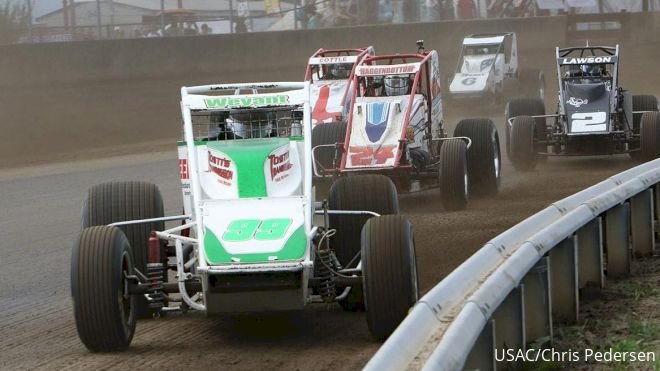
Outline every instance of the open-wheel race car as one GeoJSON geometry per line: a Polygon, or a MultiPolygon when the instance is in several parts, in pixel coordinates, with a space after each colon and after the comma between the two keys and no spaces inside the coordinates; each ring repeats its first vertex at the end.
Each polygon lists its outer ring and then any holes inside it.
{"type": "Polygon", "coordinates": [[[352,83],[356,66],[366,57],[374,55],[374,48],[370,46],[365,48],[327,49],[320,48],[309,58],[304,81],[310,82],[310,104],[312,111],[312,125],[336,121],[344,121],[351,103],[352,83]]]}
{"type": "Polygon", "coordinates": [[[545,78],[542,70],[533,68],[525,69],[519,67],[516,34],[512,32],[500,33],[472,34],[464,38],[457,66],[450,84],[448,97],[453,104],[466,103],[473,107],[489,103],[499,103],[516,96],[520,96],[543,99],[545,92],[545,78]]]}
{"type": "Polygon", "coordinates": [[[183,140],[180,144],[179,161],[185,213],[164,218],[161,194],[155,185],[144,182],[111,182],[92,187],[84,201],[82,217],[83,228],[73,248],[71,278],[74,316],[80,339],[90,351],[116,351],[126,349],[132,340],[137,319],[175,311],[202,311],[212,314],[299,310],[312,303],[338,303],[348,310],[363,308],[372,335],[380,340],[392,332],[418,298],[414,237],[411,222],[399,215],[396,189],[388,177],[373,175],[341,179],[333,185],[332,196],[341,207],[331,211],[325,202],[316,202],[312,185],[311,124],[308,83],[258,83],[182,87],[183,140]],[[361,206],[386,205],[391,215],[379,215],[361,206]],[[164,222],[180,221],[180,225],[165,229],[164,222]],[[176,272],[174,281],[169,280],[168,270],[176,272]]]}
{"type": "Polygon", "coordinates": [[[446,209],[461,209],[465,207],[470,193],[478,193],[490,195],[497,193],[500,181],[501,165],[498,134],[493,121],[486,119],[466,119],[458,123],[452,137],[448,137],[443,120],[439,61],[437,51],[425,52],[420,40],[418,53],[372,56],[368,57],[357,67],[353,85],[353,100],[346,123],[337,122],[316,126],[313,132],[313,152],[315,172],[318,176],[336,177],[367,173],[388,175],[402,193],[439,186],[442,203],[446,209]]]}
{"type": "Polygon", "coordinates": [[[546,115],[544,103],[541,99],[520,98],[510,101],[505,112],[507,127],[507,150],[514,167],[519,170],[530,170],[534,168],[538,160],[548,155],[561,156],[609,155],[627,153],[633,158],[646,161],[660,156],[660,118],[657,98],[650,95],[635,95],[619,86],[619,46],[587,46],[582,47],[556,48],[557,75],[559,86],[559,100],[556,114],[546,115]]]}

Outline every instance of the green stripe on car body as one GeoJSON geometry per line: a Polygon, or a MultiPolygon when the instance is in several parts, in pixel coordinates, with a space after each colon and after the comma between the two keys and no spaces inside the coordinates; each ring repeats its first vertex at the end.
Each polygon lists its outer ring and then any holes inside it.
{"type": "Polygon", "coordinates": [[[261,197],[266,197],[267,193],[264,168],[264,164],[270,154],[278,148],[289,144],[289,140],[285,138],[264,138],[260,139],[247,139],[236,141],[213,141],[207,142],[207,148],[219,151],[227,155],[235,163],[237,171],[239,198],[261,197]]]}

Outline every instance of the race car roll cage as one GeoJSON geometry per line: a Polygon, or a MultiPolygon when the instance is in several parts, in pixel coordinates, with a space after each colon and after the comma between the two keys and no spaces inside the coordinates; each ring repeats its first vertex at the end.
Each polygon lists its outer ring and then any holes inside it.
{"type": "MultiPolygon", "coordinates": [[[[349,77],[355,75],[355,71],[357,67],[364,59],[366,57],[374,54],[374,50],[373,46],[370,46],[362,48],[328,49],[319,48],[309,59],[304,81],[312,82],[313,66],[323,64],[321,63],[312,63],[313,59],[329,58],[346,56],[355,58],[355,61],[349,62],[327,62],[327,64],[344,63],[352,63],[353,65],[349,77]]],[[[344,106],[347,98],[349,89],[351,89],[350,84],[348,84],[341,101],[341,105],[344,106]]]]}
{"type": "MultiPolygon", "coordinates": [[[[328,238],[334,233],[329,227],[329,215],[358,215],[381,216],[373,211],[353,210],[329,210],[326,202],[314,202],[312,184],[312,159],[308,156],[304,156],[303,196],[309,201],[311,210],[305,221],[307,238],[310,242],[309,253],[303,261],[259,263],[236,263],[212,266],[208,265],[204,250],[200,248],[200,239],[203,235],[203,213],[201,209],[201,189],[192,119],[192,111],[214,111],[203,105],[200,94],[234,90],[235,93],[246,90],[254,94],[263,89],[301,89],[305,92],[309,93],[309,83],[288,82],[276,83],[260,83],[223,84],[188,87],[181,87],[181,110],[183,118],[184,134],[187,150],[193,207],[193,215],[179,215],[117,222],[107,225],[117,227],[158,222],[183,221],[181,225],[161,231],[152,231],[148,247],[148,263],[161,264],[161,249],[172,245],[163,246],[162,241],[174,244],[174,255],[176,259],[176,283],[163,282],[149,274],[134,268],[135,274],[126,276],[124,295],[144,295],[148,302],[154,302],[154,293],[159,295],[175,293],[180,294],[183,305],[176,307],[164,306],[158,310],[163,312],[197,310],[205,312],[206,306],[200,294],[203,290],[201,278],[204,274],[214,275],[241,272],[257,273],[297,271],[313,268],[315,252],[324,241],[328,245],[328,238]],[[323,229],[312,225],[313,219],[312,215],[323,215],[323,229]],[[195,230],[197,238],[190,237],[182,232],[195,230]],[[193,252],[191,259],[186,260],[184,252],[193,252]],[[316,246],[310,241],[319,238],[316,246]],[[196,267],[196,273],[190,271],[192,267],[196,267]],[[196,292],[192,297],[189,292],[196,292]]],[[[353,286],[362,286],[361,258],[356,267],[332,271],[336,282],[343,290],[333,301],[340,301],[346,298],[353,286]]],[[[311,125],[303,125],[303,134],[305,138],[305,153],[311,153],[311,125]]],[[[306,299],[307,303],[328,303],[319,295],[308,295],[306,299]]],[[[308,119],[311,115],[308,97],[304,97],[302,105],[303,113],[308,119]]],[[[314,277],[307,276],[305,292],[311,287],[321,285],[314,277]]],[[[160,312],[155,312],[153,317],[158,317],[160,312]]],[[[169,269],[166,263],[165,272],[169,269]]]]}
{"type": "MultiPolygon", "coordinates": [[[[504,44],[506,41],[506,37],[513,37],[514,33],[512,32],[507,32],[505,33],[486,33],[472,34],[467,36],[466,38],[494,37],[504,36],[502,42],[498,43],[498,48],[495,55],[497,59],[497,54],[500,54],[502,52],[504,44]]],[[[466,44],[462,44],[461,51],[458,59],[456,68],[455,73],[461,73],[460,68],[461,70],[462,62],[464,57],[465,49],[466,44]]],[[[489,70],[489,74],[494,70],[495,66],[495,61],[490,66],[489,70]]],[[[490,45],[494,45],[494,43],[489,44],[473,44],[469,46],[484,45],[482,46],[490,45]]]]}
{"type": "MultiPolygon", "coordinates": [[[[411,171],[414,165],[400,163],[401,157],[404,151],[402,147],[407,143],[407,130],[403,130],[399,139],[399,149],[393,167],[348,169],[345,168],[352,128],[352,120],[354,105],[351,105],[344,143],[326,144],[315,146],[312,150],[312,162],[314,173],[317,177],[336,176],[343,172],[373,172],[377,173],[411,171]],[[324,147],[335,147],[335,162],[332,169],[322,169],[318,172],[315,150],[324,147]],[[338,167],[336,161],[341,148],[342,154],[338,167]]],[[[398,64],[393,62],[399,61],[403,64],[418,63],[419,67],[415,74],[410,90],[407,109],[404,122],[409,123],[416,90],[422,77],[422,68],[431,58],[431,53],[424,50],[423,41],[417,41],[418,53],[414,54],[404,54],[382,55],[367,57],[355,68],[365,65],[371,66],[376,65],[384,66],[398,64]],[[386,61],[389,63],[375,64],[379,61],[386,61]]],[[[430,149],[433,142],[439,142],[452,139],[460,139],[466,141],[468,149],[471,145],[471,139],[467,137],[455,137],[447,138],[442,123],[440,123],[440,136],[432,139],[431,130],[432,109],[427,112],[427,121],[426,130],[430,149]]],[[[365,82],[369,76],[359,76],[354,74],[353,89],[354,97],[364,96],[364,89],[360,95],[362,88],[359,79],[363,77],[365,82]]],[[[425,104],[430,104],[430,98],[432,93],[431,72],[429,67],[425,71],[428,82],[426,92],[429,101],[425,104]]],[[[437,166],[437,158],[434,156],[434,162],[429,167],[437,166]]],[[[410,74],[408,73],[393,73],[387,75],[410,74]]]]}
{"type": "Polygon", "coordinates": [[[618,67],[619,45],[614,47],[600,46],[587,46],[581,47],[556,48],[557,74],[559,85],[559,115],[565,115],[563,104],[560,103],[564,101],[565,92],[564,81],[580,80],[586,78],[594,78],[589,76],[562,77],[561,73],[561,67],[569,65],[597,65],[610,64],[614,66],[613,73],[611,77],[611,91],[616,92],[610,96],[610,112],[614,112],[619,94],[618,85],[618,67]],[[597,50],[608,56],[615,58],[609,62],[595,62],[580,61],[580,63],[565,63],[565,59],[570,57],[585,58],[585,52],[590,52],[592,57],[597,57],[597,50]],[[579,51],[579,56],[574,55],[579,51]]]}

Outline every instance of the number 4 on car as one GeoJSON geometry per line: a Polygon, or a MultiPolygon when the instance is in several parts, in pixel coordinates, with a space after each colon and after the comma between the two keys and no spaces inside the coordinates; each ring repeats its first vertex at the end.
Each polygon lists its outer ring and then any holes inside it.
{"type": "Polygon", "coordinates": [[[309,305],[337,303],[347,310],[365,309],[368,326],[374,338],[383,339],[393,331],[418,299],[414,235],[410,221],[400,216],[396,188],[388,177],[376,175],[362,175],[338,180],[332,186],[330,203],[341,206],[331,210],[326,202],[316,202],[312,180],[310,88],[308,83],[266,83],[215,85],[181,88],[184,139],[178,145],[179,164],[184,210],[182,215],[164,216],[163,200],[157,186],[144,182],[112,182],[99,185],[89,190],[82,207],[82,230],[73,247],[71,281],[74,315],[80,340],[91,351],[121,351],[130,345],[139,318],[158,317],[169,312],[199,311],[216,314],[299,310],[309,305]],[[314,215],[322,215],[326,223],[314,224],[314,215]]]}

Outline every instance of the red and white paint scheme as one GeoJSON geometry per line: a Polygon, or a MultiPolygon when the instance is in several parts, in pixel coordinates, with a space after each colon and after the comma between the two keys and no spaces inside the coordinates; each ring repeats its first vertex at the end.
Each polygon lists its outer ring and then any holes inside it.
{"type": "Polygon", "coordinates": [[[443,117],[440,89],[440,72],[437,53],[433,51],[422,54],[405,54],[367,57],[356,69],[352,88],[354,99],[348,118],[348,124],[343,154],[338,172],[376,169],[391,170],[402,166],[401,160],[407,150],[415,148],[430,152],[428,138],[439,136],[443,117]],[[386,93],[384,84],[390,77],[405,78],[407,82],[407,88],[403,91],[386,93]]]}
{"type": "Polygon", "coordinates": [[[374,55],[374,48],[370,46],[365,48],[347,49],[318,49],[309,59],[304,80],[310,82],[310,105],[312,109],[312,125],[330,122],[345,120],[351,101],[351,84],[355,71],[355,67],[365,58],[374,55]],[[341,74],[334,74],[333,71],[341,71],[341,74]]]}

